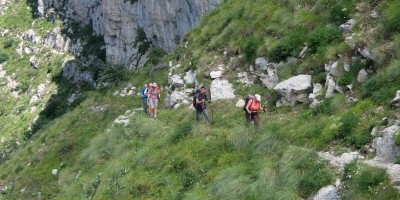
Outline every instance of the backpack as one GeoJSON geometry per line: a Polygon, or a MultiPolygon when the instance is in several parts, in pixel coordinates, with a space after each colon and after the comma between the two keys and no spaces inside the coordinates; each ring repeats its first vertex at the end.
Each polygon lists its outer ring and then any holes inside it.
{"type": "Polygon", "coordinates": [[[196,99],[197,95],[201,94],[200,93],[200,91],[198,88],[195,92],[194,96],[193,97],[193,103],[192,103],[194,108],[197,110],[200,110],[201,109],[201,105],[196,103],[196,99]]]}
{"type": "Polygon", "coordinates": [[[245,104],[243,108],[244,111],[246,111],[246,107],[247,107],[249,101],[255,98],[253,95],[247,95],[245,99],[245,104]]]}

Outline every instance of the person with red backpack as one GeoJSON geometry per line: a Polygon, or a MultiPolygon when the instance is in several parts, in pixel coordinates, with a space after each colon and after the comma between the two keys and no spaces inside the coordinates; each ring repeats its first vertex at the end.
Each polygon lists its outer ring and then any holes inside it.
{"type": "Polygon", "coordinates": [[[211,103],[211,101],[208,97],[206,93],[206,87],[202,86],[200,90],[198,91],[196,91],[196,93],[193,99],[193,106],[195,107],[196,111],[196,123],[199,123],[201,114],[202,115],[203,113],[207,124],[209,125],[210,123],[208,112],[205,102],[208,101],[208,103],[211,103]]]}
{"type": "Polygon", "coordinates": [[[153,83],[151,86],[151,87],[148,92],[149,111],[150,117],[154,119],[156,119],[157,113],[158,102],[160,98],[160,93],[159,88],[158,88],[156,83],[153,83]]]}
{"type": "Polygon", "coordinates": [[[253,121],[256,128],[259,128],[259,119],[258,110],[263,110],[265,113],[265,108],[262,107],[261,102],[261,96],[258,94],[257,94],[253,96],[249,95],[250,96],[246,97],[246,103],[244,108],[245,112],[246,122],[246,126],[249,126],[250,122],[253,121]]]}

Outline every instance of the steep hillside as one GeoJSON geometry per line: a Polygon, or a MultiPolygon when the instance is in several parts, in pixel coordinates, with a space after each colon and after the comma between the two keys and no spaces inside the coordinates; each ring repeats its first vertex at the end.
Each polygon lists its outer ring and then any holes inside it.
{"type": "MultiPolygon", "coordinates": [[[[268,0],[247,1],[243,0],[226,0],[201,20],[200,25],[184,37],[175,51],[167,55],[156,49],[149,54],[149,61],[141,71],[127,71],[124,66],[104,64],[101,60],[85,58],[78,59],[73,49],[81,49],[82,53],[89,47],[69,40],[69,36],[85,38],[85,34],[62,35],[63,24],[59,21],[49,22],[43,18],[36,18],[36,12],[51,13],[42,2],[4,1],[0,23],[1,32],[0,43],[0,76],[2,96],[0,108],[0,130],[2,158],[0,162],[0,199],[261,199],[399,199],[400,167],[400,122],[398,109],[400,84],[400,3],[395,0],[371,1],[355,0],[286,0],[282,1],[268,0]],[[157,120],[152,120],[141,111],[141,99],[137,94],[142,84],[152,81],[161,85],[162,93],[161,102],[166,108],[161,108],[157,120]],[[244,114],[238,101],[248,94],[260,93],[269,112],[260,113],[261,125],[259,129],[245,126],[244,114]],[[194,123],[194,112],[190,103],[193,90],[201,85],[209,86],[213,103],[208,107],[212,124],[208,127],[203,120],[200,124],[194,123]],[[38,11],[28,5],[39,5],[38,11]],[[78,46],[71,49],[67,45],[78,46]]],[[[96,31],[89,27],[81,27],[85,32],[96,31]]],[[[138,1],[127,1],[123,4],[136,5],[138,1]]],[[[97,37],[89,37],[89,41],[96,43],[97,37]]]]}

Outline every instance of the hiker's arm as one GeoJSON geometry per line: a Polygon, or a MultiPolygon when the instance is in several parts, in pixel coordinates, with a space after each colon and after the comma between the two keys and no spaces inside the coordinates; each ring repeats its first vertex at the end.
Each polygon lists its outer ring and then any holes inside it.
{"type": "Polygon", "coordinates": [[[265,113],[265,108],[263,107],[261,101],[260,104],[260,109],[264,111],[265,113]]]}
{"type": "Polygon", "coordinates": [[[199,97],[200,96],[196,95],[196,104],[200,104],[204,102],[203,101],[199,101],[199,97]]]}
{"type": "Polygon", "coordinates": [[[251,113],[251,110],[250,112],[249,108],[253,100],[249,100],[246,106],[246,111],[247,113],[251,113]]]}

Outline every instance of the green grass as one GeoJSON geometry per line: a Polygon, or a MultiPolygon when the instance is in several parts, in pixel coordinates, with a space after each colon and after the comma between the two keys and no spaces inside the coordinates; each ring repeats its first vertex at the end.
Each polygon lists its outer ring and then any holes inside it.
{"type": "MultiPolygon", "coordinates": [[[[19,148],[0,164],[0,186],[9,186],[7,193],[0,197],[6,199],[133,199],[308,199],[322,187],[333,184],[338,175],[334,173],[329,164],[318,157],[316,151],[341,150],[360,150],[373,139],[370,134],[371,127],[379,126],[382,118],[386,116],[394,117],[394,111],[387,105],[399,87],[399,61],[391,60],[391,64],[374,67],[376,63],[363,60],[357,54],[351,63],[351,71],[346,73],[339,81],[340,85],[354,84],[356,95],[361,94],[362,98],[358,103],[348,102],[344,94],[327,99],[314,109],[301,105],[290,108],[274,108],[278,94],[267,89],[258,82],[250,89],[234,82],[238,98],[259,92],[272,112],[260,113],[261,128],[257,130],[252,126],[246,129],[243,109],[234,107],[236,100],[216,101],[208,107],[213,124],[208,127],[203,120],[200,124],[194,124],[194,111],[184,108],[176,110],[160,109],[157,122],[150,119],[139,111],[129,116],[130,122],[129,126],[113,125],[113,121],[127,110],[142,107],[138,96],[121,97],[112,95],[114,91],[130,84],[139,88],[146,82],[156,82],[163,87],[167,85],[167,68],[151,75],[149,64],[143,70],[133,73],[127,72],[118,66],[103,68],[97,71],[98,80],[113,83],[108,87],[95,91],[81,90],[82,98],[72,106],[66,106],[64,99],[74,89],[57,79],[64,55],[50,55],[43,58],[43,67],[34,70],[30,65],[29,57],[16,55],[19,40],[5,36],[0,38],[0,60],[6,61],[5,71],[20,83],[16,90],[21,92],[21,97],[17,101],[8,94],[0,96],[0,120],[5,123],[0,126],[0,137],[15,137],[1,145],[19,148]],[[40,110],[46,107],[42,114],[43,118],[35,134],[26,138],[25,132],[38,112],[30,113],[29,99],[38,85],[47,80],[51,91],[57,89],[59,93],[49,93],[46,99],[34,104],[40,110]],[[363,85],[355,82],[358,71],[363,68],[377,69],[378,74],[373,76],[363,85]],[[107,109],[103,112],[90,112],[91,106],[101,106],[107,109]],[[23,139],[28,141],[18,147],[14,142],[23,139]],[[60,169],[57,177],[51,174],[52,169],[60,169]]],[[[248,69],[256,57],[264,56],[270,60],[278,62],[297,55],[306,44],[311,48],[305,58],[282,66],[278,70],[279,78],[283,80],[299,73],[311,73],[316,82],[324,83],[324,64],[343,55],[353,54],[342,40],[340,33],[336,27],[356,14],[355,5],[362,1],[324,0],[287,0],[278,2],[266,0],[251,1],[237,0],[224,2],[202,20],[201,24],[185,37],[188,49],[180,48],[174,53],[163,57],[163,52],[157,48],[152,50],[150,65],[166,64],[169,60],[183,65],[178,72],[197,68],[200,82],[209,84],[210,80],[202,76],[216,64],[225,64],[230,67],[225,76],[232,77],[236,75],[236,70],[248,69]],[[220,55],[225,50],[233,59],[220,55]]],[[[398,199],[399,195],[390,184],[385,171],[373,168],[355,162],[346,166],[342,180],[345,186],[341,191],[342,199],[398,199]]],[[[0,26],[19,33],[32,27],[41,35],[61,22],[50,23],[43,19],[33,19],[25,1],[15,1],[10,11],[0,18],[0,26]],[[16,13],[25,14],[15,18],[16,13]]],[[[381,10],[390,9],[383,17],[383,29],[388,31],[393,38],[395,48],[400,41],[396,34],[396,21],[397,11],[389,3],[379,6],[381,10]]],[[[85,49],[84,55],[94,54],[102,44],[99,38],[89,38],[89,48],[85,49]]],[[[80,27],[78,37],[87,38],[90,27],[80,27]]],[[[49,49],[41,49],[39,55],[46,55],[49,49]]],[[[376,41],[378,47],[382,41],[376,41]]]]}

